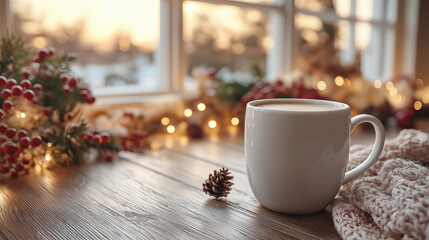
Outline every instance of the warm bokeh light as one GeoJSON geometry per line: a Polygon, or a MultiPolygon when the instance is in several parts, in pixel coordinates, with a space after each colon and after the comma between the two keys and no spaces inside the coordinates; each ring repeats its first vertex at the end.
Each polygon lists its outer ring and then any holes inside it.
{"type": "Polygon", "coordinates": [[[197,109],[200,111],[204,111],[206,109],[206,105],[204,103],[200,103],[197,105],[197,109]]]}
{"type": "Polygon", "coordinates": [[[429,95],[427,94],[423,96],[422,99],[423,103],[427,104],[428,102],[429,104],[429,95]]]}
{"type": "Polygon", "coordinates": [[[415,101],[414,104],[414,109],[416,110],[420,110],[422,107],[422,103],[419,101],[415,101]]]}
{"type": "Polygon", "coordinates": [[[391,96],[395,96],[397,93],[397,89],[393,87],[389,90],[389,93],[391,96]]]}
{"type": "Polygon", "coordinates": [[[423,87],[424,85],[424,83],[422,79],[416,79],[416,87],[419,88],[423,87]]]}
{"type": "Polygon", "coordinates": [[[215,128],[217,126],[217,122],[214,120],[212,120],[208,122],[208,126],[211,128],[215,128]]]}
{"type": "Polygon", "coordinates": [[[170,119],[167,117],[163,117],[161,120],[161,124],[164,125],[168,125],[170,123],[170,119]]]}
{"type": "Polygon", "coordinates": [[[391,83],[390,81],[386,83],[386,86],[385,86],[388,91],[389,91],[394,87],[392,81],[391,83]]]}
{"type": "Polygon", "coordinates": [[[32,42],[33,46],[37,48],[42,48],[47,46],[48,45],[48,41],[45,37],[41,36],[37,36],[39,37],[35,37],[32,42]]]}
{"type": "Polygon", "coordinates": [[[235,126],[239,124],[239,119],[237,117],[233,117],[231,120],[231,124],[235,126]]]}
{"type": "Polygon", "coordinates": [[[351,86],[351,82],[350,79],[346,78],[344,80],[344,86],[346,87],[350,87],[351,86]]]}
{"type": "Polygon", "coordinates": [[[381,88],[382,84],[383,83],[379,80],[375,80],[374,83],[374,87],[377,88],[381,88]]]}
{"type": "Polygon", "coordinates": [[[191,117],[192,115],[192,110],[190,109],[185,109],[184,112],[184,116],[187,117],[191,117]]]}
{"type": "Polygon", "coordinates": [[[15,115],[19,118],[26,118],[26,114],[27,113],[19,112],[15,115]]]}
{"type": "Polygon", "coordinates": [[[326,89],[326,83],[323,81],[319,81],[318,80],[317,85],[318,90],[322,91],[326,89]]]}
{"type": "Polygon", "coordinates": [[[344,84],[344,80],[343,77],[339,76],[338,75],[335,79],[335,84],[338,86],[342,86],[344,84]]]}
{"type": "Polygon", "coordinates": [[[167,128],[167,132],[170,133],[170,134],[175,132],[175,127],[173,125],[169,125],[167,128]]]}
{"type": "Polygon", "coordinates": [[[45,160],[48,161],[50,161],[52,158],[50,154],[46,154],[45,156],[45,160]]]}

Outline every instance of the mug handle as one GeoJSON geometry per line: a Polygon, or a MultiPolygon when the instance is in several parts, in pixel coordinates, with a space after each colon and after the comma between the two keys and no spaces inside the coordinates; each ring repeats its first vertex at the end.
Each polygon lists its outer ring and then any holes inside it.
{"type": "Polygon", "coordinates": [[[355,128],[356,126],[362,123],[366,122],[370,123],[374,127],[376,135],[375,138],[375,144],[370,154],[367,159],[355,168],[345,173],[344,179],[342,183],[343,185],[349,182],[357,177],[365,171],[377,160],[383,149],[384,144],[385,140],[385,130],[382,123],[378,119],[373,116],[366,114],[362,114],[356,116],[351,119],[351,133],[355,128]]]}

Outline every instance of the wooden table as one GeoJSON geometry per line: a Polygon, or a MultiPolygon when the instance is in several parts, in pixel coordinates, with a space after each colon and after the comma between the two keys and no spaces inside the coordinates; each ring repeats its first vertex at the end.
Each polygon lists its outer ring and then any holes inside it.
{"type": "Polygon", "coordinates": [[[182,138],[166,148],[146,154],[123,153],[112,163],[102,162],[69,168],[58,167],[52,170],[36,168],[28,175],[0,183],[0,238],[9,239],[31,239],[35,238],[58,239],[91,239],[95,238],[122,239],[313,239],[339,239],[329,212],[325,211],[310,215],[289,215],[273,212],[262,207],[255,199],[247,182],[245,170],[242,138],[215,140],[202,140],[190,141],[182,138]],[[218,202],[202,192],[202,183],[213,170],[228,167],[235,177],[233,189],[229,197],[218,202]]]}

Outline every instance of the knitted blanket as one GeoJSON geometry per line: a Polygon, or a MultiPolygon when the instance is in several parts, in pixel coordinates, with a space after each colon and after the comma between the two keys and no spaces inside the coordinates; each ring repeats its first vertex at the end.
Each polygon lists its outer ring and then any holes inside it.
{"type": "MultiPolygon", "coordinates": [[[[343,186],[331,206],[333,220],[336,228],[343,239],[429,239],[429,134],[416,130],[402,130],[396,138],[386,143],[378,161],[363,174],[353,181],[343,186]]],[[[354,168],[366,159],[370,152],[372,147],[352,146],[347,170],[354,168]]]]}

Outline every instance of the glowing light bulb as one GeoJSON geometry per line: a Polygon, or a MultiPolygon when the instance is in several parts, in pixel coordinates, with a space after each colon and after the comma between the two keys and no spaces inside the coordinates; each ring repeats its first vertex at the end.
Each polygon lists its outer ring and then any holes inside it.
{"type": "Polygon", "coordinates": [[[339,76],[338,75],[335,79],[335,82],[337,86],[342,86],[344,84],[344,80],[343,77],[339,76]]]}
{"type": "Polygon", "coordinates": [[[185,109],[184,112],[185,117],[189,117],[192,116],[192,110],[190,109],[185,109]]]}
{"type": "Polygon", "coordinates": [[[429,95],[424,95],[422,98],[422,100],[425,104],[429,103],[429,95]]]}
{"type": "Polygon", "coordinates": [[[385,88],[386,86],[386,89],[390,91],[393,87],[394,87],[392,82],[388,81],[390,82],[387,82],[385,88]]]}
{"type": "Polygon", "coordinates": [[[419,101],[415,101],[414,104],[414,109],[416,110],[420,110],[422,107],[422,103],[419,101]]]}
{"type": "Polygon", "coordinates": [[[170,123],[170,119],[167,117],[163,117],[161,120],[161,124],[164,125],[168,125],[170,123]]]}
{"type": "Polygon", "coordinates": [[[351,83],[350,79],[346,78],[345,80],[344,78],[344,86],[346,87],[350,87],[351,83]]]}
{"type": "Polygon", "coordinates": [[[382,84],[383,83],[379,80],[375,80],[374,83],[374,87],[378,89],[379,88],[381,88],[382,84]]]}
{"type": "Polygon", "coordinates": [[[217,122],[213,120],[212,120],[208,122],[208,126],[211,128],[215,128],[217,126],[217,122]]]}
{"type": "Polygon", "coordinates": [[[204,103],[200,103],[197,105],[197,109],[200,111],[204,111],[206,109],[206,105],[204,103]]]}
{"type": "Polygon", "coordinates": [[[391,96],[395,96],[397,93],[397,89],[393,87],[393,89],[392,87],[389,91],[389,93],[391,96]]]}
{"type": "Polygon", "coordinates": [[[231,120],[231,124],[235,126],[239,124],[239,119],[237,117],[233,117],[231,120]]]}
{"type": "Polygon", "coordinates": [[[318,81],[317,84],[317,88],[321,91],[325,90],[326,88],[326,83],[323,81],[318,81]]]}
{"type": "Polygon", "coordinates": [[[45,156],[45,160],[48,161],[50,161],[52,158],[50,154],[46,154],[45,156]]]}
{"type": "Polygon", "coordinates": [[[22,112],[17,112],[16,115],[18,118],[25,118],[26,116],[26,114],[22,112]]]}
{"type": "Polygon", "coordinates": [[[175,132],[175,127],[173,125],[169,125],[167,128],[167,132],[170,133],[170,134],[175,132]]]}
{"type": "Polygon", "coordinates": [[[422,79],[416,79],[416,84],[417,88],[420,88],[424,86],[424,83],[422,79]]]}

